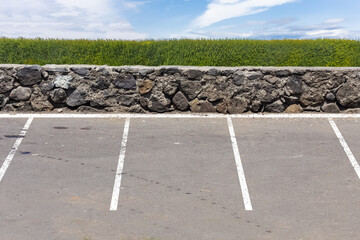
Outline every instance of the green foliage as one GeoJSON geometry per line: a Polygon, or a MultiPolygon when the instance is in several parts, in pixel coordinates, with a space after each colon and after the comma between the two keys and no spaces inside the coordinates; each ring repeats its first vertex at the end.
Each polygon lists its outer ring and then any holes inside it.
{"type": "Polygon", "coordinates": [[[191,40],[187,39],[181,40],[118,41],[114,40],[71,40],[49,39],[16,39],[0,38],[0,63],[25,64],[81,64],[118,66],[123,65],[146,65],[150,66],[167,65],[219,66],[332,66],[336,67],[355,66],[360,66],[360,41],[352,40],[328,39],[306,40],[233,40],[229,39],[219,40],[191,40]]]}

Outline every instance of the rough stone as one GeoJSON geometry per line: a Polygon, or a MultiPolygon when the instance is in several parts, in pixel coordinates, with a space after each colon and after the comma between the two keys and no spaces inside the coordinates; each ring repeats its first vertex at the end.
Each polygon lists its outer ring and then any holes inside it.
{"type": "Polygon", "coordinates": [[[31,99],[31,105],[33,110],[36,111],[50,111],[54,108],[52,104],[48,101],[48,97],[43,95],[44,96],[38,96],[34,97],[34,94],[31,99]]]}
{"type": "Polygon", "coordinates": [[[185,111],[187,110],[189,106],[188,102],[186,98],[182,92],[177,92],[172,99],[172,101],[176,109],[183,111],[185,111]]]}
{"type": "Polygon", "coordinates": [[[324,102],[324,98],[321,92],[315,91],[307,91],[303,93],[300,98],[300,103],[304,106],[313,106],[320,105],[324,102]]]}
{"type": "Polygon", "coordinates": [[[182,92],[191,100],[192,100],[197,97],[197,96],[201,91],[202,87],[200,82],[190,81],[181,81],[180,86],[182,92]]]}
{"type": "Polygon", "coordinates": [[[341,112],[339,108],[336,104],[337,103],[325,103],[321,108],[322,111],[328,113],[339,113],[341,112]]]}
{"type": "Polygon", "coordinates": [[[170,81],[166,84],[165,85],[163,91],[166,95],[171,96],[175,94],[177,92],[178,88],[178,82],[176,80],[172,80],[170,81]]]}
{"type": "Polygon", "coordinates": [[[96,81],[92,86],[93,91],[94,90],[98,89],[100,90],[104,90],[109,88],[111,83],[106,79],[102,77],[97,80],[96,81]]]}
{"type": "Polygon", "coordinates": [[[32,66],[30,67],[25,67],[19,70],[16,76],[19,80],[22,85],[25,86],[30,86],[41,82],[42,80],[42,76],[41,71],[40,73],[41,67],[39,66],[32,66]]]}
{"type": "Polygon", "coordinates": [[[66,67],[50,66],[45,66],[44,69],[46,71],[50,74],[54,75],[57,74],[68,74],[69,72],[69,71],[66,67]]]}
{"type": "Polygon", "coordinates": [[[351,82],[347,82],[349,83],[346,83],[338,90],[336,94],[336,98],[341,105],[345,107],[350,107],[348,108],[356,107],[359,105],[360,101],[360,83],[351,82]]]}
{"type": "Polygon", "coordinates": [[[331,101],[335,101],[336,99],[335,95],[332,93],[327,93],[329,94],[326,94],[325,98],[327,99],[325,100],[331,101]]]}
{"type": "Polygon", "coordinates": [[[81,67],[79,68],[71,68],[72,71],[77,74],[81,76],[86,76],[88,74],[89,68],[85,68],[81,67]]]}
{"type": "Polygon", "coordinates": [[[292,73],[288,70],[279,70],[275,71],[276,76],[279,77],[286,77],[290,75],[292,73]]]}
{"type": "Polygon", "coordinates": [[[0,94],[3,93],[5,93],[11,91],[14,87],[14,79],[12,77],[4,75],[0,75],[0,94]]]}
{"type": "Polygon", "coordinates": [[[262,105],[261,101],[255,100],[253,102],[252,100],[250,107],[251,111],[255,112],[256,113],[260,111],[261,111],[263,105],[262,105]]]}
{"type": "Polygon", "coordinates": [[[142,95],[146,94],[150,92],[154,86],[154,81],[148,80],[149,79],[142,81],[139,82],[139,87],[138,85],[139,91],[139,93],[142,95]]]}
{"type": "Polygon", "coordinates": [[[282,102],[280,101],[282,100],[278,100],[274,102],[266,106],[265,105],[265,110],[266,112],[279,113],[284,112],[285,108],[282,102]]]}
{"type": "Polygon", "coordinates": [[[54,88],[54,84],[53,81],[45,81],[43,82],[42,82],[39,86],[42,92],[45,93],[50,91],[54,88]]]}
{"type": "Polygon", "coordinates": [[[166,112],[171,103],[172,102],[168,99],[167,99],[163,93],[159,91],[153,94],[152,94],[148,101],[147,107],[151,110],[159,113],[166,112]]]}
{"type": "Polygon", "coordinates": [[[200,70],[189,69],[191,70],[187,70],[185,73],[189,79],[194,80],[201,80],[201,79],[203,75],[203,71],[202,73],[200,70]]]}
{"type": "Polygon", "coordinates": [[[76,112],[85,113],[90,112],[94,113],[99,112],[101,111],[97,109],[89,106],[80,106],[77,110],[76,108],[76,112]]]}
{"type": "Polygon", "coordinates": [[[9,98],[4,95],[0,94],[0,109],[6,105],[9,99],[9,98]]]}
{"type": "Polygon", "coordinates": [[[201,113],[205,113],[216,112],[216,109],[210,102],[206,101],[201,101],[197,99],[195,99],[189,103],[191,111],[194,112],[201,113]]]}
{"type": "Polygon", "coordinates": [[[69,89],[69,85],[70,83],[73,79],[73,77],[69,75],[60,75],[62,76],[57,76],[54,82],[55,87],[61,88],[64,89],[69,89]]]}
{"type": "Polygon", "coordinates": [[[233,82],[236,86],[240,86],[245,84],[246,79],[244,75],[234,75],[233,78],[233,82]]]}
{"type": "Polygon", "coordinates": [[[217,69],[213,68],[209,70],[205,73],[208,75],[213,76],[219,76],[221,72],[217,69]]]}
{"type": "Polygon", "coordinates": [[[31,96],[32,90],[31,88],[19,86],[15,89],[11,91],[10,96],[10,98],[19,101],[25,101],[29,100],[31,96]]]}
{"type": "Polygon", "coordinates": [[[234,98],[230,100],[229,100],[227,109],[230,114],[238,114],[242,113],[246,111],[248,106],[248,101],[246,99],[242,98],[234,98]]]}
{"type": "Polygon", "coordinates": [[[9,104],[6,104],[1,110],[5,112],[11,112],[16,111],[16,109],[13,105],[9,104]]]}
{"type": "Polygon", "coordinates": [[[223,101],[216,105],[216,110],[218,113],[222,113],[226,114],[227,112],[227,103],[224,99],[223,101]]]}
{"type": "Polygon", "coordinates": [[[56,103],[63,103],[66,99],[67,95],[65,91],[66,90],[64,90],[60,88],[58,89],[56,89],[51,92],[50,95],[51,100],[56,103]]]}
{"type": "Polygon", "coordinates": [[[129,107],[130,106],[135,102],[135,100],[133,96],[123,95],[118,97],[119,104],[121,104],[121,105],[129,107]]]}
{"type": "Polygon", "coordinates": [[[71,107],[77,107],[86,104],[88,102],[86,98],[87,98],[87,94],[84,90],[76,89],[66,100],[66,104],[71,107]]]}
{"type": "Polygon", "coordinates": [[[299,105],[295,104],[291,104],[293,105],[288,106],[285,111],[285,113],[301,113],[303,112],[303,108],[299,105]]]}
{"type": "Polygon", "coordinates": [[[302,79],[298,77],[293,77],[295,76],[291,77],[290,77],[286,84],[286,87],[290,94],[293,95],[299,94],[303,93],[302,85],[302,79]]]}
{"type": "Polygon", "coordinates": [[[155,71],[152,67],[151,69],[141,69],[139,70],[139,74],[143,76],[146,76],[154,72],[155,71]]]}
{"type": "Polygon", "coordinates": [[[251,80],[255,80],[260,78],[264,76],[263,75],[261,72],[254,71],[250,71],[244,70],[246,71],[237,71],[236,70],[235,75],[244,76],[246,79],[251,80]]]}
{"type": "Polygon", "coordinates": [[[115,87],[127,90],[135,90],[136,88],[136,81],[132,74],[120,74],[116,79],[114,83],[115,87]]]}

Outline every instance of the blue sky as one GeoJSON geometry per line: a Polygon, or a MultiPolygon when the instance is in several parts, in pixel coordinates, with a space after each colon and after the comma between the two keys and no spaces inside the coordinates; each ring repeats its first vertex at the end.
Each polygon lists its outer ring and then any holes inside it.
{"type": "Polygon", "coordinates": [[[0,36],[17,38],[18,37],[34,38],[38,37],[47,38],[59,38],[74,39],[78,38],[97,39],[157,39],[180,38],[248,38],[252,39],[315,38],[337,38],[360,39],[360,15],[358,11],[360,7],[360,0],[135,0],[0,0],[0,36]]]}

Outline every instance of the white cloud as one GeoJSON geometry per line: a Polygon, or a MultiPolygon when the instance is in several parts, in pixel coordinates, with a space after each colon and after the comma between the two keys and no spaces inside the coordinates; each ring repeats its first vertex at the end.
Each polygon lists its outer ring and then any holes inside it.
{"type": "Polygon", "coordinates": [[[144,6],[142,5],[152,2],[150,1],[123,1],[122,4],[126,9],[130,9],[137,10],[138,12],[139,8],[139,7],[144,6]]]}
{"type": "Polygon", "coordinates": [[[334,19],[329,19],[324,22],[326,24],[337,24],[342,23],[346,21],[346,19],[342,18],[332,18],[334,19]]]}
{"type": "Polygon", "coordinates": [[[200,16],[195,19],[192,24],[194,28],[203,28],[224,20],[236,17],[250,15],[262,12],[267,11],[269,8],[287,3],[297,1],[295,0],[212,0],[208,5],[206,11],[200,16]]]}
{"type": "Polygon", "coordinates": [[[114,7],[114,0],[13,0],[1,0],[0,7],[0,36],[11,37],[15,38],[20,37],[33,38],[37,37],[46,38],[61,38],[76,39],[80,38],[97,39],[101,38],[116,39],[141,39],[146,38],[145,34],[138,33],[133,29],[131,25],[114,7]]]}

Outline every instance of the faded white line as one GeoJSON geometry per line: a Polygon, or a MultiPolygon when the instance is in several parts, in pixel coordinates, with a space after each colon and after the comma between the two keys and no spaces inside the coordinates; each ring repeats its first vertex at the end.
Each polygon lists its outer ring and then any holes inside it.
{"type": "Polygon", "coordinates": [[[245,119],[263,119],[261,118],[270,119],[326,119],[330,118],[334,119],[343,118],[360,118],[360,114],[336,114],[314,113],[288,114],[236,114],[232,115],[218,114],[197,114],[193,113],[171,114],[126,114],[128,113],[120,114],[55,114],[57,113],[51,114],[4,114],[0,113],[0,118],[27,118],[31,117],[38,118],[48,118],[52,119],[67,118],[78,118],[80,119],[85,118],[89,119],[94,118],[145,118],[143,119],[150,118],[228,118],[226,117],[245,119]]]}
{"type": "Polygon", "coordinates": [[[359,180],[360,178],[360,167],[356,159],[352,153],[348,145],[342,135],[335,122],[331,119],[329,119],[329,122],[333,129],[339,141],[343,148],[355,171],[358,176],[359,180]]]}
{"type": "Polygon", "coordinates": [[[0,182],[1,182],[9,166],[15,155],[17,150],[19,147],[29,128],[33,120],[33,117],[30,116],[27,121],[19,135],[10,152],[4,162],[0,169],[0,182]]]}
{"type": "Polygon", "coordinates": [[[114,185],[111,202],[110,207],[110,211],[115,211],[117,210],[119,197],[121,185],[122,176],[124,163],[127,143],[128,135],[130,123],[130,118],[126,118],[122,139],[120,152],[117,169],[115,178],[114,185]]]}
{"type": "Polygon", "coordinates": [[[244,203],[245,209],[247,211],[251,211],[253,210],[249,193],[245,177],[244,170],[242,164],[237,142],[231,117],[227,117],[227,121],[231,140],[232,144],[233,151],[235,159],[238,175],[244,203]]]}

